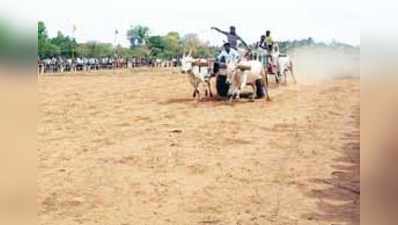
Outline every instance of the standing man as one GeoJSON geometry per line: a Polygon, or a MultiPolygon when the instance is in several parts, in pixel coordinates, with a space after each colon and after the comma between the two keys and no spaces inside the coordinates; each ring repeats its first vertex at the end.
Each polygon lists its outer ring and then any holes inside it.
{"type": "Polygon", "coordinates": [[[216,27],[212,27],[211,29],[218,31],[218,32],[223,34],[227,36],[228,43],[230,44],[230,47],[236,50],[237,50],[238,45],[238,41],[240,41],[247,49],[248,47],[248,46],[244,40],[238,35],[236,33],[236,28],[233,26],[231,26],[229,32],[223,31],[216,27]]]}
{"type": "Polygon", "coordinates": [[[216,84],[217,92],[220,97],[227,97],[228,92],[229,88],[229,84],[227,83],[226,82],[227,78],[226,74],[219,74],[219,69],[221,68],[225,69],[226,68],[226,64],[230,63],[232,61],[237,61],[240,57],[237,51],[231,47],[230,43],[225,43],[223,47],[225,47],[224,48],[217,58],[217,62],[214,65],[214,75],[218,74],[217,75],[216,84]]]}
{"type": "Polygon", "coordinates": [[[269,51],[271,52],[272,51],[273,43],[273,38],[271,36],[271,31],[267,30],[266,33],[265,41],[269,51]]]}
{"type": "Polygon", "coordinates": [[[259,43],[258,41],[256,45],[257,48],[261,48],[267,50],[268,46],[267,48],[266,41],[266,37],[265,35],[261,35],[259,43]]]}
{"type": "Polygon", "coordinates": [[[268,53],[267,57],[269,62],[271,65],[270,69],[271,69],[270,73],[276,73],[275,68],[275,63],[272,56],[273,51],[273,47],[274,43],[273,38],[271,36],[271,31],[267,29],[265,38],[265,42],[267,49],[268,53]]]}
{"type": "Polygon", "coordinates": [[[256,47],[259,48],[263,49],[265,51],[261,51],[261,55],[260,53],[259,58],[264,67],[267,69],[268,63],[268,47],[266,43],[266,37],[265,35],[261,35],[260,40],[261,41],[257,42],[256,47]]]}

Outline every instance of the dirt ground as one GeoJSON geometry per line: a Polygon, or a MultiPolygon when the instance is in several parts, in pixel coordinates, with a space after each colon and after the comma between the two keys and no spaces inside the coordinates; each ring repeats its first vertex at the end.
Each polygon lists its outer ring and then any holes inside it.
{"type": "Polygon", "coordinates": [[[38,196],[40,225],[74,225],[78,224],[121,225],[255,225],[353,225],[359,224],[359,141],[360,85],[359,78],[346,78],[317,81],[299,80],[299,84],[271,88],[272,103],[260,99],[250,103],[245,99],[231,105],[221,101],[195,101],[191,99],[192,90],[185,76],[167,71],[118,72],[106,71],[96,73],[43,76],[38,77],[40,104],[40,120],[38,128],[39,186],[38,196]]]}

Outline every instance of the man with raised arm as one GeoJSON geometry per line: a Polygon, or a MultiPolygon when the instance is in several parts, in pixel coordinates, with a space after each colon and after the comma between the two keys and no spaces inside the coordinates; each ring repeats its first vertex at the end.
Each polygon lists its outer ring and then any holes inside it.
{"type": "Polygon", "coordinates": [[[244,40],[236,33],[236,28],[233,26],[231,26],[229,32],[223,31],[216,27],[212,27],[211,29],[215,30],[227,36],[227,38],[228,42],[233,49],[237,50],[238,45],[238,41],[240,41],[247,49],[248,47],[248,46],[244,40]]]}

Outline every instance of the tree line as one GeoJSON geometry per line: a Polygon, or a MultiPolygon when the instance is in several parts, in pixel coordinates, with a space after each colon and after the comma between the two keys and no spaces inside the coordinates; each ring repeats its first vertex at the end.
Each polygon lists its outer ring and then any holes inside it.
{"type": "MultiPolygon", "coordinates": [[[[170,32],[165,35],[152,35],[149,27],[140,25],[132,26],[128,29],[126,34],[127,38],[130,43],[130,47],[126,48],[119,45],[114,46],[110,43],[104,43],[93,41],[83,43],[79,43],[73,38],[63,34],[60,30],[55,37],[49,37],[45,23],[41,21],[38,24],[38,56],[41,58],[46,58],[60,56],[69,58],[82,57],[92,57],[96,58],[107,57],[124,57],[147,58],[172,59],[180,56],[186,51],[191,50],[194,57],[214,57],[219,49],[210,45],[209,42],[204,42],[200,40],[197,34],[193,33],[181,35],[177,32],[170,32]]],[[[309,38],[300,40],[286,41],[279,42],[281,52],[288,52],[296,48],[309,47],[328,48],[359,49],[350,45],[334,41],[328,44],[321,42],[315,42],[313,38],[309,38]]],[[[250,46],[255,46],[255,43],[250,46]]]]}
{"type": "Polygon", "coordinates": [[[192,50],[193,55],[197,57],[211,57],[216,53],[217,49],[209,44],[209,42],[204,42],[199,39],[198,35],[193,33],[182,36],[177,32],[170,32],[163,36],[159,35],[151,35],[151,31],[148,27],[139,25],[135,26],[131,26],[127,33],[127,37],[130,43],[130,48],[125,48],[120,45],[114,46],[110,43],[103,43],[92,41],[85,43],[77,43],[76,39],[66,35],[59,31],[55,37],[49,37],[45,23],[41,21],[38,24],[38,56],[41,58],[46,58],[60,56],[69,58],[82,57],[92,57],[96,58],[107,57],[115,57],[113,56],[124,57],[151,58],[170,59],[183,55],[184,51],[192,50]]]}

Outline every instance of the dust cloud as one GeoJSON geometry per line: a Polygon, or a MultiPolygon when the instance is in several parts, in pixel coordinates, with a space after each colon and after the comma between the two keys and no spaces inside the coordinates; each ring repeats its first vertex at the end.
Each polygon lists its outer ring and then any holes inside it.
{"type": "Polygon", "coordinates": [[[317,81],[322,80],[354,78],[359,78],[360,74],[360,50],[356,48],[345,49],[315,48],[306,47],[293,50],[289,54],[292,58],[294,71],[298,79],[305,82],[317,81]]]}

